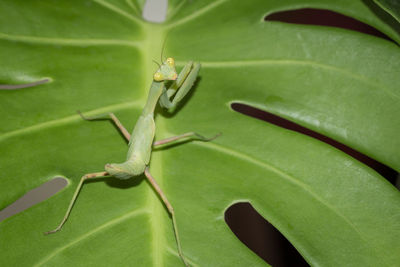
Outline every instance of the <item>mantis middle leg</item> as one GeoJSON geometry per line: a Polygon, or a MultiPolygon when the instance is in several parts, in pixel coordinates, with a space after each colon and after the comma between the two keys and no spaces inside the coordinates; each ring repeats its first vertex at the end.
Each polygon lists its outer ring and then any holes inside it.
{"type": "Polygon", "coordinates": [[[92,117],[88,117],[84,116],[78,109],[78,114],[85,120],[91,121],[92,120],[107,120],[111,119],[123,135],[128,142],[130,139],[130,134],[127,130],[122,124],[119,120],[114,114],[115,113],[110,113],[92,117]]]}
{"type": "Polygon", "coordinates": [[[166,144],[182,139],[188,138],[193,139],[197,139],[201,141],[209,141],[213,140],[222,134],[220,133],[210,138],[207,138],[195,132],[188,132],[183,134],[175,136],[174,136],[164,139],[156,141],[153,144],[154,147],[166,144]]]}
{"type": "MultiPolygon", "coordinates": [[[[171,137],[156,141],[153,144],[154,147],[166,144],[183,139],[187,138],[200,140],[201,141],[210,141],[216,138],[220,135],[220,133],[210,138],[207,138],[195,132],[188,132],[183,134],[171,137]]],[[[84,120],[92,121],[90,120],[112,120],[128,142],[130,139],[130,134],[117,117],[116,117],[114,113],[110,113],[92,117],[88,117],[83,115],[79,110],[78,113],[84,120]]]]}

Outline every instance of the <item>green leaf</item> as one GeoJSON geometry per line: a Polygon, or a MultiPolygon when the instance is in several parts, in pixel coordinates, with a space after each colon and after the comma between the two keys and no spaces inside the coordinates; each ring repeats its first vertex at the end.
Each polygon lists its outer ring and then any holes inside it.
{"type": "Polygon", "coordinates": [[[398,0],[374,0],[374,2],[391,15],[400,23],[400,1],[398,0]]]}
{"type": "Polygon", "coordinates": [[[395,266],[400,260],[400,193],[376,172],[331,146],[306,136],[240,114],[229,108],[232,102],[245,103],[281,116],[335,139],[399,171],[400,61],[400,48],[393,42],[345,29],[264,21],[264,17],[273,12],[307,7],[329,9],[355,18],[374,27],[400,43],[400,34],[361,1],[312,1],[248,1],[232,0],[171,2],[169,19],[163,24],[149,24],[140,19],[138,10],[142,2],[94,0],[44,1],[2,0],[0,4],[0,84],[16,84],[50,78],[50,83],[27,89],[0,92],[0,110],[2,117],[0,141],[1,161],[0,189],[1,205],[5,207],[29,190],[57,176],[68,178],[69,186],[51,198],[0,223],[0,266],[180,266],[170,218],[162,203],[142,176],[125,181],[110,179],[88,182],[84,187],[64,228],[57,234],[44,237],[43,232],[53,229],[60,222],[81,176],[86,173],[102,171],[105,163],[124,161],[127,145],[109,122],[85,122],[75,113],[78,109],[90,115],[114,112],[131,131],[145,102],[155,65],[152,60],[159,60],[163,42],[167,38],[164,55],[174,56],[180,67],[189,60],[201,61],[202,69],[194,90],[173,115],[159,110],[156,115],[157,139],[192,131],[211,136],[219,132],[224,134],[212,142],[191,142],[153,151],[151,171],[175,208],[184,253],[194,266],[265,266],[265,262],[238,240],[224,221],[224,211],[234,202],[247,201],[285,235],[312,266],[395,266]]]}

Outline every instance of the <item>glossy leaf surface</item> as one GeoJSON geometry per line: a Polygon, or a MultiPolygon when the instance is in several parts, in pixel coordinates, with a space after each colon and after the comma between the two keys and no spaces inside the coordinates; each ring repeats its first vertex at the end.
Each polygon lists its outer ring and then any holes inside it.
{"type": "Polygon", "coordinates": [[[400,53],[398,32],[362,1],[245,1],[235,0],[170,2],[168,21],[160,25],[143,22],[138,14],[144,2],[95,0],[43,1],[3,0],[0,4],[0,84],[17,84],[49,77],[52,82],[29,89],[0,92],[1,127],[0,144],[1,158],[0,197],[3,208],[29,190],[56,176],[66,177],[71,185],[55,196],[0,223],[0,266],[180,266],[170,220],[167,211],[143,177],[122,181],[107,179],[86,183],[65,227],[57,234],[44,237],[43,232],[52,229],[60,222],[81,175],[102,170],[105,163],[124,161],[127,150],[126,143],[109,122],[84,122],[76,113],[78,109],[90,115],[114,112],[131,131],[145,101],[155,66],[152,60],[159,60],[163,42],[167,36],[165,55],[174,56],[180,67],[189,60],[201,61],[202,67],[197,86],[173,114],[158,110],[156,140],[192,130],[210,136],[222,131],[222,136],[209,143],[191,142],[154,151],[151,161],[151,171],[175,207],[184,252],[193,266],[266,266],[264,262],[236,238],[224,221],[224,211],[233,203],[246,200],[289,239],[312,266],[394,266],[400,261],[400,193],[376,172],[331,146],[306,136],[240,114],[229,108],[232,102],[245,103],[284,117],[342,142],[399,171],[400,167],[400,123],[400,53]],[[263,21],[272,12],[306,7],[329,9],[369,24],[392,38],[394,42],[344,29],[263,21]]]}

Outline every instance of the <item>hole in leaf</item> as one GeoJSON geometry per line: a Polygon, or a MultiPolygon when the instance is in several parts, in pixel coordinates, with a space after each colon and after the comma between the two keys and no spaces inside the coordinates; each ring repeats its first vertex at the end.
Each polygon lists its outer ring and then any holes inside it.
{"type": "Polygon", "coordinates": [[[150,22],[159,23],[161,23],[165,21],[167,13],[168,1],[166,0],[147,0],[144,5],[142,15],[144,19],[150,22]]]}
{"type": "Polygon", "coordinates": [[[58,177],[51,180],[28,192],[23,196],[2,210],[0,212],[0,221],[19,213],[38,203],[39,203],[49,198],[58,192],[65,187],[68,183],[65,178],[58,177]]]}
{"type": "Polygon", "coordinates": [[[231,108],[236,111],[245,115],[266,121],[273,124],[283,128],[298,132],[309,136],[319,140],[328,144],[342,151],[361,162],[368,166],[372,168],[384,177],[391,183],[394,185],[396,184],[397,177],[399,173],[387,166],[335,140],[304,127],[298,124],[273,114],[253,107],[245,104],[239,103],[232,103],[231,108]]]}
{"type": "Polygon", "coordinates": [[[378,30],[364,23],[352,18],[329,10],[319,9],[304,8],[304,9],[282,11],[270,14],[265,17],[263,21],[276,21],[295,24],[315,25],[322,26],[327,26],[341,28],[356,31],[378,37],[388,40],[392,41],[393,40],[378,30]]]}
{"type": "Polygon", "coordinates": [[[252,207],[250,203],[244,202],[233,204],[225,211],[225,220],[232,231],[242,242],[254,252],[272,266],[277,267],[281,267],[294,266],[298,267],[309,266],[303,258],[285,237],[273,226],[266,220],[252,207]]]}

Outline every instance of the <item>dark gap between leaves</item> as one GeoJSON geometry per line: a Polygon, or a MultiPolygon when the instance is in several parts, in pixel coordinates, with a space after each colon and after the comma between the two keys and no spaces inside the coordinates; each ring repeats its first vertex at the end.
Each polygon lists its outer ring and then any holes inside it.
{"type": "Polygon", "coordinates": [[[38,187],[28,192],[16,201],[0,211],[0,221],[19,213],[49,198],[54,195],[62,189],[67,186],[68,182],[65,178],[57,177],[53,179],[44,183],[38,187]]]}
{"type": "Polygon", "coordinates": [[[236,111],[245,115],[259,119],[271,123],[280,127],[301,133],[309,136],[319,140],[328,144],[344,152],[359,161],[368,166],[372,168],[394,185],[395,186],[398,172],[387,166],[345,145],[333,139],[318,133],[314,131],[304,127],[298,124],[273,114],[266,111],[261,110],[248,105],[240,103],[232,103],[231,105],[232,109],[236,111]]]}
{"type": "Polygon", "coordinates": [[[276,21],[295,24],[315,25],[322,26],[327,26],[341,28],[356,31],[385,39],[394,42],[391,38],[386,35],[373,27],[366,24],[350,17],[328,10],[321,9],[303,8],[305,9],[290,10],[277,12],[266,16],[263,21],[276,21]]]}
{"type": "Polygon", "coordinates": [[[252,207],[250,203],[244,202],[233,204],[225,211],[225,220],[232,231],[244,244],[269,264],[275,267],[290,267],[288,266],[304,267],[309,266],[307,263],[298,252],[284,236],[273,226],[266,220],[252,207]]]}

